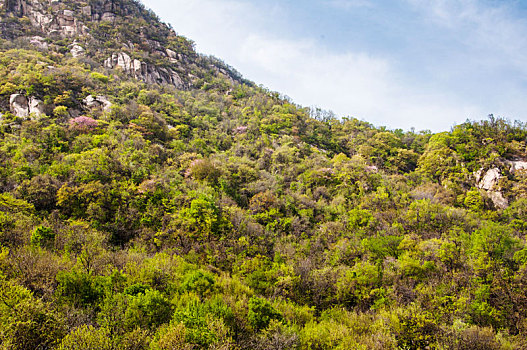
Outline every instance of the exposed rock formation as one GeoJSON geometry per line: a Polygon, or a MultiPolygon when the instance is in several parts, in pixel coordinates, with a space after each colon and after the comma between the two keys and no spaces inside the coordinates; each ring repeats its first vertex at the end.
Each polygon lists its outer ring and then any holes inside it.
{"type": "Polygon", "coordinates": [[[169,68],[157,67],[153,65],[142,62],[136,59],[132,59],[127,53],[121,52],[112,54],[112,56],[105,60],[104,65],[107,69],[119,68],[129,75],[142,80],[147,83],[151,84],[155,83],[160,84],[167,84],[176,86],[178,88],[183,88],[184,84],[179,75],[173,70],[169,68]]]}
{"type": "Polygon", "coordinates": [[[48,49],[48,45],[44,38],[40,36],[34,36],[29,39],[31,45],[32,45],[40,49],[48,49]]]}
{"type": "Polygon", "coordinates": [[[525,170],[527,170],[527,161],[524,161],[519,160],[515,161],[509,161],[506,163],[510,165],[510,170],[509,168],[510,173],[514,173],[518,171],[525,170]]]}
{"type": "Polygon", "coordinates": [[[85,51],[84,48],[76,43],[74,43],[71,48],[70,51],[73,57],[77,57],[84,56],[85,51]]]}
{"type": "Polygon", "coordinates": [[[32,115],[38,117],[45,114],[45,107],[42,101],[33,97],[28,98],[21,94],[12,94],[10,97],[10,108],[12,113],[16,116],[22,118],[26,118],[32,115]]]}
{"type": "Polygon", "coordinates": [[[101,108],[105,111],[110,109],[112,105],[112,103],[104,96],[97,96],[95,97],[91,95],[88,95],[83,101],[86,107],[91,108],[101,108]]]}
{"type": "Polygon", "coordinates": [[[136,23],[133,30],[121,30],[108,41],[105,33],[107,24],[100,22],[110,22],[120,29],[127,25],[127,18],[141,18],[147,22],[151,19],[157,21],[140,3],[117,0],[92,0],[88,2],[70,2],[55,0],[0,0],[0,4],[5,12],[5,17],[0,20],[0,37],[11,40],[24,36],[32,45],[41,50],[62,50],[66,42],[70,44],[69,51],[73,57],[86,57],[99,63],[110,69],[121,68],[126,74],[149,84],[165,84],[172,85],[180,89],[190,87],[194,81],[198,80],[203,72],[212,73],[226,77],[232,81],[243,81],[240,75],[218,60],[211,58],[199,60],[190,42],[183,38],[174,41],[172,37],[178,35],[167,26],[160,25],[155,34],[136,23]],[[131,59],[132,53],[140,52],[139,59],[131,59]],[[21,20],[12,20],[11,17],[17,17],[21,20]],[[27,33],[31,33],[31,37],[27,37],[27,33]]]}
{"type": "Polygon", "coordinates": [[[28,101],[26,97],[20,94],[14,94],[10,96],[10,105],[11,111],[14,115],[19,117],[24,118],[28,117],[29,113],[29,108],[28,101]]]}
{"type": "Polygon", "coordinates": [[[484,176],[480,179],[483,169],[480,170],[476,175],[476,177],[477,187],[481,189],[490,190],[494,189],[497,185],[499,180],[502,176],[499,168],[492,168],[487,171],[484,176]]]}
{"type": "Polygon", "coordinates": [[[508,201],[503,195],[500,191],[488,191],[487,194],[492,201],[495,207],[500,209],[504,209],[508,207],[509,206],[509,202],[508,201]]]}
{"type": "Polygon", "coordinates": [[[486,190],[487,194],[492,201],[495,207],[503,209],[508,207],[508,201],[498,189],[499,180],[503,177],[499,168],[490,169],[482,176],[484,170],[480,169],[476,174],[476,186],[481,189],[486,190]]]}

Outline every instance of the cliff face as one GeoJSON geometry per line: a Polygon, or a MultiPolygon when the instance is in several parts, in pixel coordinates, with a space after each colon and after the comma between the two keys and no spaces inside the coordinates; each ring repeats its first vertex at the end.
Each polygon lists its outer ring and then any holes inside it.
{"type": "Polygon", "coordinates": [[[165,84],[172,85],[179,89],[189,89],[203,75],[211,71],[215,74],[221,74],[231,80],[241,80],[239,74],[199,55],[194,51],[192,42],[174,32],[141,4],[132,0],[93,0],[88,2],[47,0],[5,0],[0,2],[0,12],[2,16],[0,23],[0,37],[12,41],[16,40],[24,42],[33,49],[58,51],[76,58],[87,57],[109,70],[118,70],[127,75],[143,81],[148,84],[165,84]]]}

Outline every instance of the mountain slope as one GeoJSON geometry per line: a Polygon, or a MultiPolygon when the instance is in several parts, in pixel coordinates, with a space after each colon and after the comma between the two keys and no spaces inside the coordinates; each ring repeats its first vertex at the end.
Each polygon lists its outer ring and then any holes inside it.
{"type": "Polygon", "coordinates": [[[328,112],[307,109],[247,81],[218,59],[197,55],[191,41],[179,36],[136,1],[37,1],[7,0],[0,3],[0,349],[79,349],[140,349],[526,349],[527,218],[526,125],[492,117],[483,122],[466,122],[445,133],[388,130],[351,118],[336,119],[328,112]]]}
{"type": "Polygon", "coordinates": [[[2,3],[1,38],[17,41],[17,47],[36,47],[43,51],[62,52],[65,56],[82,57],[92,60],[108,69],[119,68],[125,73],[149,83],[170,84],[180,88],[188,88],[208,74],[221,75],[233,80],[241,80],[240,75],[218,61],[199,56],[194,50],[192,42],[177,34],[170,28],[159,21],[155,14],[145,9],[142,4],[132,1],[92,1],[86,2],[64,1],[15,0],[2,3]]]}

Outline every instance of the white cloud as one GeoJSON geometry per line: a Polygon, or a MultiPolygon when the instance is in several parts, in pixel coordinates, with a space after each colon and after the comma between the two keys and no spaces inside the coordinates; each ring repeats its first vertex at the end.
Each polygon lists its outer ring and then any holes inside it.
{"type": "Polygon", "coordinates": [[[527,58],[527,21],[523,18],[516,17],[511,2],[492,2],[492,6],[481,1],[473,0],[406,0],[420,10],[422,14],[435,23],[451,31],[454,39],[462,43],[467,50],[471,50],[474,55],[479,54],[479,57],[472,56],[474,60],[480,64],[509,66],[511,65],[527,74],[525,62],[527,58]]]}
{"type": "Polygon", "coordinates": [[[326,2],[328,3],[327,4],[333,7],[340,9],[349,10],[359,8],[369,8],[374,7],[374,5],[371,0],[330,0],[326,2]]]}
{"type": "MultiPolygon", "coordinates": [[[[459,90],[471,90],[472,86],[463,87],[462,74],[457,78],[451,71],[463,71],[463,66],[433,67],[446,76],[451,75],[449,85],[425,84],[416,78],[423,67],[416,67],[414,72],[399,72],[396,64],[387,57],[375,55],[350,49],[338,52],[327,48],[321,43],[310,38],[291,38],[276,35],[276,28],[287,24],[287,14],[283,14],[281,7],[271,7],[259,2],[255,5],[237,0],[173,0],[169,5],[160,0],[150,0],[145,2],[155,10],[176,29],[196,42],[199,51],[217,56],[236,68],[249,79],[291,97],[294,102],[307,106],[317,106],[333,110],[340,116],[350,116],[365,120],[376,125],[386,125],[391,128],[446,130],[456,122],[462,122],[467,118],[478,119],[492,112],[501,112],[502,105],[496,104],[496,108],[488,110],[474,98],[469,98],[459,90]]],[[[476,45],[480,48],[500,44],[500,50],[511,49],[507,56],[513,56],[517,49],[504,42],[498,29],[485,29],[484,23],[496,14],[491,11],[481,15],[482,8],[476,6],[472,0],[465,1],[470,5],[462,6],[465,2],[445,0],[434,1],[429,9],[425,9],[428,2],[421,0],[407,0],[445,28],[455,31],[467,25],[476,45]],[[490,34],[479,34],[478,30],[487,30],[490,34]],[[485,40],[490,40],[489,46],[485,46],[485,40]]],[[[493,23],[510,35],[515,34],[517,23],[508,27],[501,12],[493,23]]],[[[369,1],[355,0],[332,0],[333,5],[348,6],[365,4],[369,1]]],[[[521,111],[526,103],[515,101],[502,111],[521,111]]],[[[492,68],[495,62],[488,63],[483,60],[475,60],[467,64],[492,68]]]]}

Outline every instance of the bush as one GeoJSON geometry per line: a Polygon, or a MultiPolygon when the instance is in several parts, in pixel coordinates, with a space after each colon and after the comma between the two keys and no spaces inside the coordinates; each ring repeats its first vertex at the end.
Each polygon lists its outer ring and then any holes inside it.
{"type": "Polygon", "coordinates": [[[50,228],[45,226],[39,225],[41,226],[36,227],[31,236],[31,243],[33,246],[46,247],[52,246],[55,238],[55,232],[50,228]]]}
{"type": "Polygon", "coordinates": [[[129,305],[125,313],[125,327],[128,329],[132,329],[138,327],[153,329],[169,321],[172,315],[172,309],[169,302],[159,291],[147,289],[144,293],[140,293],[130,299],[129,305]]]}
{"type": "Polygon", "coordinates": [[[66,336],[62,341],[57,350],[76,350],[80,349],[87,350],[110,350],[114,349],[108,329],[102,328],[97,329],[90,325],[83,325],[66,336]]]}
{"type": "Polygon", "coordinates": [[[184,292],[189,292],[193,291],[203,297],[213,291],[215,281],[214,277],[211,273],[198,270],[199,271],[193,271],[186,275],[184,280],[180,288],[184,292]]]}
{"type": "Polygon", "coordinates": [[[59,298],[76,306],[87,306],[92,305],[100,301],[104,295],[106,280],[103,276],[95,276],[86,273],[74,271],[69,272],[63,271],[58,273],[56,278],[58,283],[57,292],[59,298]]]}
{"type": "Polygon", "coordinates": [[[257,330],[265,329],[273,319],[276,320],[281,320],[282,316],[266,299],[257,297],[252,297],[249,301],[248,319],[252,327],[257,330]]]}
{"type": "Polygon", "coordinates": [[[98,72],[91,72],[90,75],[92,79],[97,80],[105,84],[108,83],[109,78],[106,76],[98,72]]]}
{"type": "Polygon", "coordinates": [[[0,320],[7,316],[0,335],[2,335],[1,341],[2,349],[22,350],[33,349],[50,349],[54,347],[63,336],[65,327],[62,321],[52,310],[49,305],[44,303],[37,299],[31,298],[27,298],[13,307],[10,311],[9,315],[1,315],[0,320]]]}

